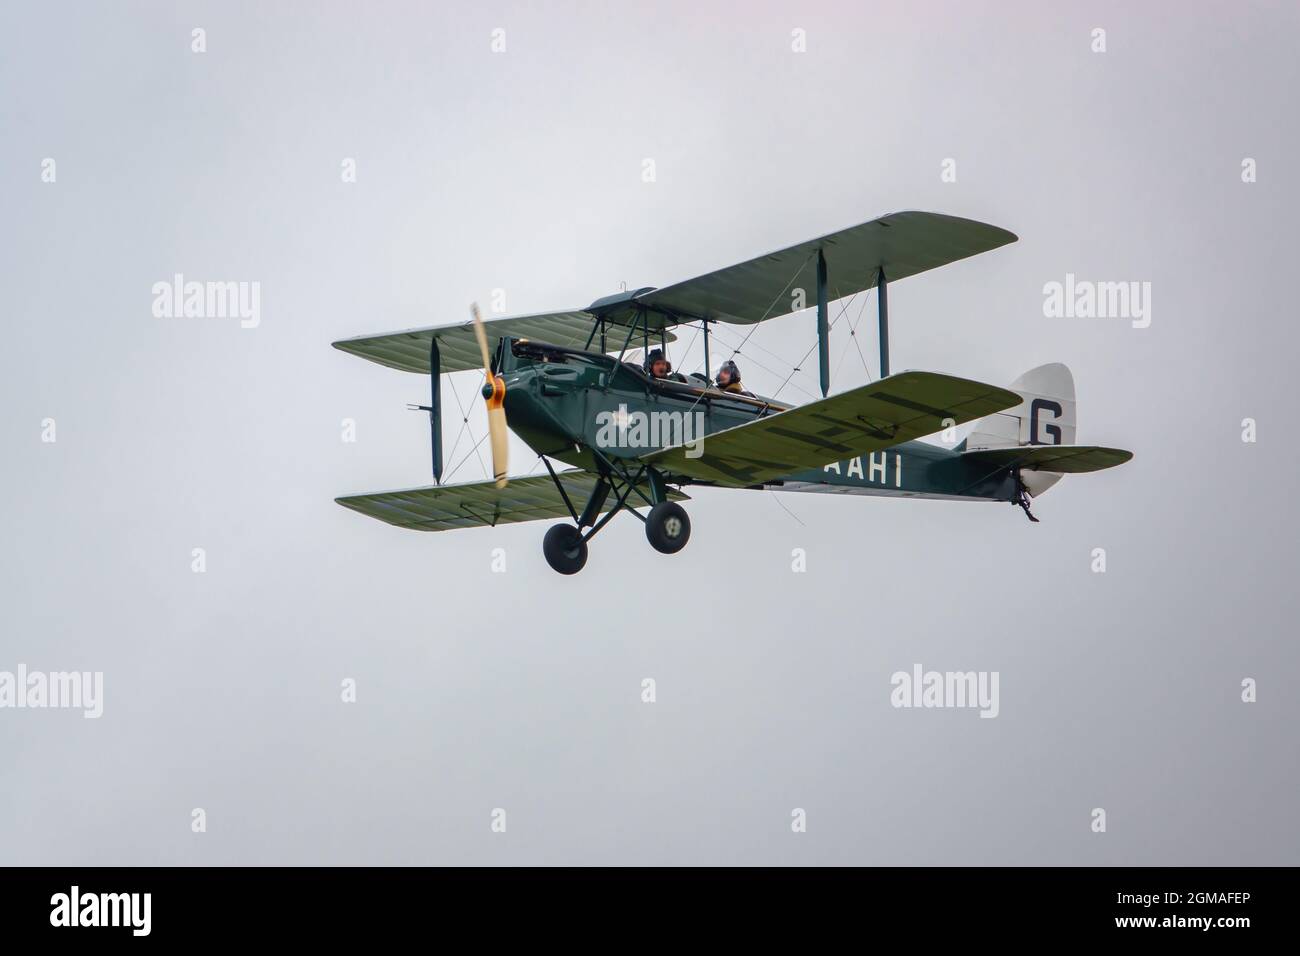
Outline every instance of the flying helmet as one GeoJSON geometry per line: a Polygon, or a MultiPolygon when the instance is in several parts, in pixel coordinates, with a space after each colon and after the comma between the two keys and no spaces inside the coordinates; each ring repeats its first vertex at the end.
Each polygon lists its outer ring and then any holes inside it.
{"type": "Polygon", "coordinates": [[[718,377],[720,377],[722,372],[725,371],[729,373],[730,377],[728,384],[739,384],[741,381],[741,374],[735,362],[731,360],[726,360],[719,369],[718,377]]]}

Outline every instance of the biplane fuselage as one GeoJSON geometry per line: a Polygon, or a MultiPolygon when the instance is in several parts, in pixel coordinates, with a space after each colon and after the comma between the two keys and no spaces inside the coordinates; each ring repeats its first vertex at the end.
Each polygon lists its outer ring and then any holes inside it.
{"type": "MultiPolygon", "coordinates": [[[[740,396],[698,383],[651,379],[640,367],[605,354],[504,339],[497,365],[506,385],[506,409],[512,430],[538,453],[584,470],[599,471],[602,457],[633,462],[676,438],[696,441],[701,451],[708,446],[708,436],[791,407],[771,400],[740,396]],[[647,423],[643,430],[623,425],[610,440],[610,420],[647,423]]],[[[1008,469],[991,470],[963,458],[960,453],[928,442],[908,441],[887,449],[764,480],[751,486],[788,490],[910,497],[985,499],[1008,502],[1016,500],[1017,487],[1008,469]]],[[[664,480],[674,485],[707,485],[713,482],[665,469],[664,480]]]]}

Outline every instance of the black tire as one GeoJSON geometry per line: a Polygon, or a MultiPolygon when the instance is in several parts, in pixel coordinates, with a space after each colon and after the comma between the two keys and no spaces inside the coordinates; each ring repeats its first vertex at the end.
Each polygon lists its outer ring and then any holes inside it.
{"type": "Polygon", "coordinates": [[[558,524],[550,528],[544,536],[543,551],[548,564],[557,572],[567,575],[575,574],[584,567],[588,556],[588,547],[579,530],[574,525],[558,524]]]}
{"type": "Polygon", "coordinates": [[[690,536],[690,520],[685,510],[675,502],[661,502],[651,508],[647,516],[645,527],[647,539],[657,551],[667,554],[677,553],[686,545],[690,536]]]}

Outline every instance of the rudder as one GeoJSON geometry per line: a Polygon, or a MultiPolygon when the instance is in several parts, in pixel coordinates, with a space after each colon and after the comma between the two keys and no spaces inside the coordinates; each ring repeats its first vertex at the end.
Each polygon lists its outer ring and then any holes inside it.
{"type": "MultiPolygon", "coordinates": [[[[1067,366],[1061,363],[1049,363],[1027,371],[1008,387],[1023,397],[1021,404],[978,420],[958,450],[971,452],[1031,445],[1074,445],[1077,431],[1075,391],[1073,377],[1067,366]]],[[[1021,476],[1029,495],[1037,496],[1060,480],[1060,473],[1028,471],[1021,476]]]]}

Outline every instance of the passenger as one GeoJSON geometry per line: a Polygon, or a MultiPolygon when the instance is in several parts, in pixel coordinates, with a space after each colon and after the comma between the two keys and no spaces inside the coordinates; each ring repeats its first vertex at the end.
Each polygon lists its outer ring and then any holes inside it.
{"type": "Polygon", "coordinates": [[[667,359],[662,349],[657,348],[650,351],[646,359],[645,370],[653,379],[686,382],[684,376],[673,373],[671,364],[667,359]]]}
{"type": "Polygon", "coordinates": [[[645,370],[653,379],[666,379],[671,367],[661,349],[655,349],[649,352],[645,364],[645,370]]]}
{"type": "Polygon", "coordinates": [[[720,368],[717,374],[716,381],[717,387],[723,391],[753,397],[753,393],[746,390],[742,385],[740,372],[734,360],[727,360],[720,368]]]}

